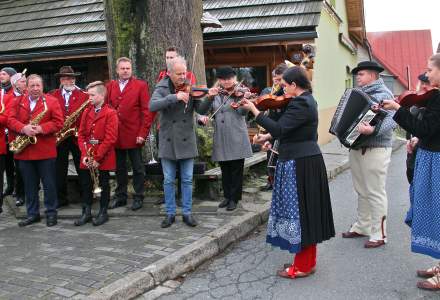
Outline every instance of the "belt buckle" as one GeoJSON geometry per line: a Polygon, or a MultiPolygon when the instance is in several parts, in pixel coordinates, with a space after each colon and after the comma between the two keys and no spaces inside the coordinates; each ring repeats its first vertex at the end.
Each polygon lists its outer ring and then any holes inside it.
{"type": "Polygon", "coordinates": [[[91,145],[95,145],[99,144],[99,140],[95,139],[90,139],[89,142],[91,145]]]}

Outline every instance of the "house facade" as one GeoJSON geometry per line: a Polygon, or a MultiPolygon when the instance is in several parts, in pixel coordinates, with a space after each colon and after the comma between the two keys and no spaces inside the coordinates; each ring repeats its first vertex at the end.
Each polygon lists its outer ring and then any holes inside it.
{"type": "MultiPolygon", "coordinates": [[[[315,51],[315,62],[313,72],[313,87],[320,111],[319,139],[322,144],[332,139],[328,132],[329,125],[339,99],[345,88],[352,86],[353,82],[350,72],[357,62],[357,49],[365,40],[363,0],[251,0],[241,1],[219,0],[203,0],[203,9],[221,21],[223,28],[204,28],[204,45],[207,82],[212,83],[216,66],[229,64],[237,69],[241,78],[256,92],[271,85],[271,72],[276,65],[292,58],[302,50],[304,45],[311,45],[315,51]]],[[[39,1],[17,0],[0,2],[0,36],[3,40],[0,44],[0,66],[12,66],[18,70],[27,68],[29,73],[38,73],[43,76],[48,90],[57,87],[58,83],[54,76],[61,65],[70,65],[82,74],[78,84],[83,87],[87,82],[109,78],[105,29],[103,0],[45,0],[39,1]]]]}

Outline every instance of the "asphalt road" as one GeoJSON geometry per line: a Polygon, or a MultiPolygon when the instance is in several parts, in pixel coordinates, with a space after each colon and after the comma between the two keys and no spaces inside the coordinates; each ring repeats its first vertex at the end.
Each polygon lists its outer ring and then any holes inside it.
{"type": "Polygon", "coordinates": [[[417,289],[416,284],[418,279],[415,275],[416,269],[433,265],[436,261],[428,257],[411,253],[409,246],[410,237],[408,228],[403,222],[408,204],[408,186],[405,175],[405,153],[403,147],[393,155],[387,180],[387,188],[389,199],[388,226],[388,245],[377,249],[366,249],[362,246],[366,239],[347,240],[340,237],[341,232],[346,231],[354,220],[357,204],[349,170],[343,173],[330,183],[334,215],[337,237],[318,246],[318,257],[317,272],[311,277],[293,280],[280,278],[275,275],[278,268],[284,263],[291,262],[292,257],[289,253],[272,248],[265,243],[265,228],[261,226],[260,231],[231,247],[224,254],[201,266],[193,273],[187,275],[181,285],[171,293],[161,297],[160,300],[185,299],[313,299],[440,299],[440,292],[430,292],[417,289]]]}

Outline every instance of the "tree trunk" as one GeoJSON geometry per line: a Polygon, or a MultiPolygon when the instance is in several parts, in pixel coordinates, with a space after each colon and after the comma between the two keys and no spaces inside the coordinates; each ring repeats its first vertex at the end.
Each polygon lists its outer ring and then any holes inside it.
{"type": "Polygon", "coordinates": [[[115,62],[118,57],[127,56],[133,60],[134,76],[148,81],[150,87],[154,87],[156,78],[160,70],[165,68],[165,49],[170,46],[177,46],[188,63],[188,69],[194,72],[200,85],[206,83],[205,73],[202,29],[200,23],[203,11],[202,0],[104,0],[107,38],[109,73],[115,76],[115,62]],[[198,47],[193,71],[191,70],[194,50],[196,43],[198,47]]]}

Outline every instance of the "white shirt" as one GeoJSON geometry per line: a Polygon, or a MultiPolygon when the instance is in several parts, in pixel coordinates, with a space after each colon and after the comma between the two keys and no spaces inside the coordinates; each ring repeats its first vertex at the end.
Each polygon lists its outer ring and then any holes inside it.
{"type": "Polygon", "coordinates": [[[121,93],[127,84],[128,82],[128,79],[126,80],[119,79],[118,82],[119,82],[119,86],[121,93]]]}
{"type": "Polygon", "coordinates": [[[37,103],[38,99],[38,98],[34,100],[32,100],[32,99],[29,95],[30,107],[31,112],[33,111],[37,103]]]}
{"type": "Polygon", "coordinates": [[[66,110],[69,106],[69,101],[73,91],[67,91],[64,89],[62,89],[62,95],[65,101],[65,104],[66,110]]]}

